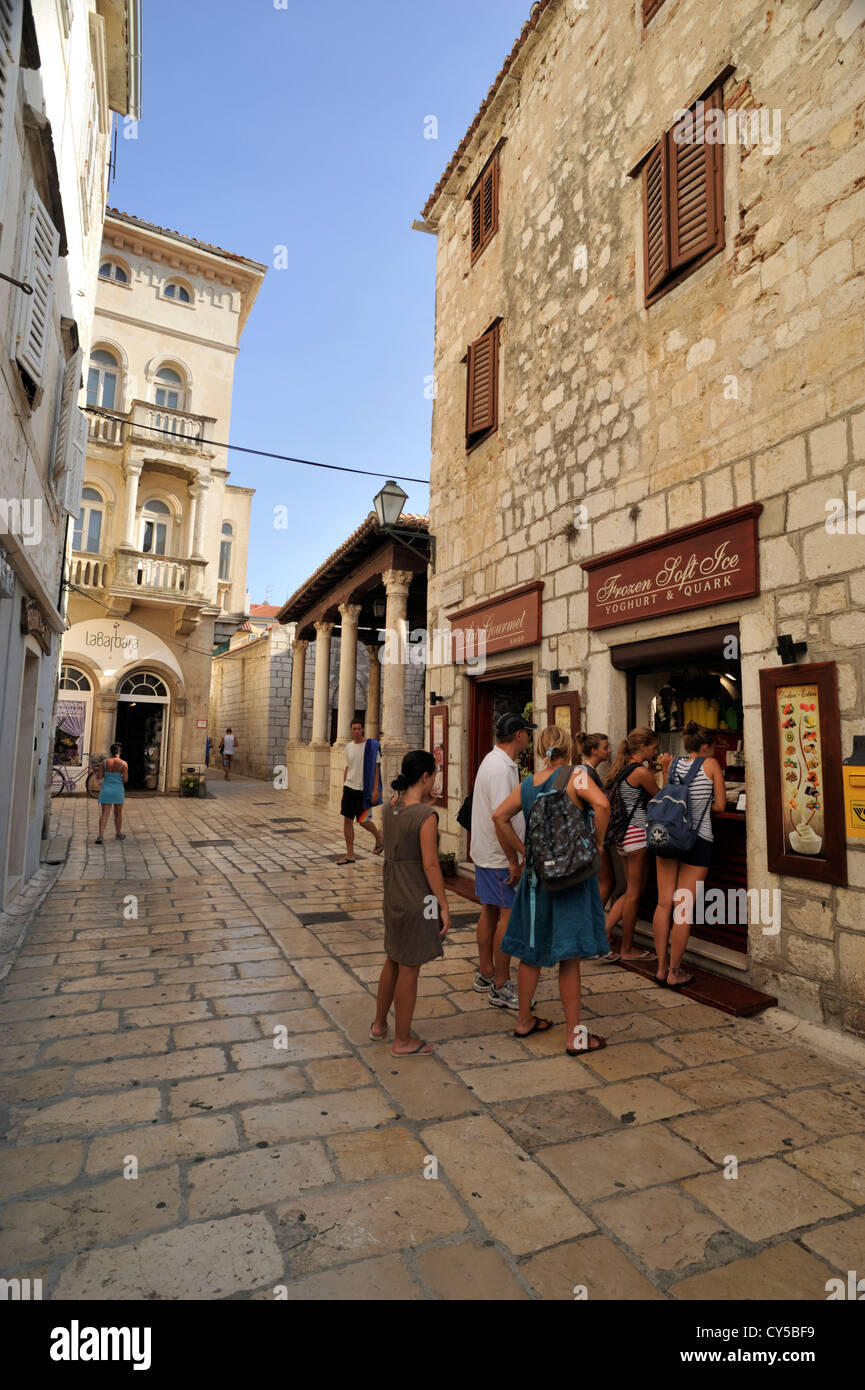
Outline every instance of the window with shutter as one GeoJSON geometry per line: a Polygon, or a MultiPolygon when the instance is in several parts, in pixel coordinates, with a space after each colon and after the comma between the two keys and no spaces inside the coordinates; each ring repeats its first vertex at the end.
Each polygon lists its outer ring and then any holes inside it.
{"type": "Polygon", "coordinates": [[[69,450],[73,413],[77,407],[81,383],[83,352],[78,348],[67,363],[63,376],[55,434],[52,461],[52,474],[56,490],[59,492],[63,477],[69,467],[69,450]]]}
{"type": "Polygon", "coordinates": [[[21,29],[23,6],[16,0],[0,0],[0,219],[5,220],[6,211],[5,190],[13,136],[21,41],[21,29]]]}
{"type": "Polygon", "coordinates": [[[485,168],[469,195],[471,206],[471,260],[473,264],[493,238],[498,229],[499,195],[499,156],[497,151],[485,168]]]}
{"type": "Polygon", "coordinates": [[[86,456],[86,450],[89,431],[88,418],[76,405],[72,410],[69,430],[68,465],[65,477],[64,495],[62,504],[65,511],[71,515],[77,515],[79,509],[86,456]]]}
{"type": "Polygon", "coordinates": [[[466,437],[467,449],[497,429],[498,384],[498,343],[499,331],[497,324],[469,346],[467,358],[467,392],[466,437]]]}
{"type": "Polygon", "coordinates": [[[33,404],[36,390],[42,387],[51,335],[55,269],[59,243],[59,235],[32,182],[28,194],[26,218],[22,232],[18,278],[32,286],[32,294],[19,293],[13,352],[24,377],[33,404]]]}
{"type": "Polygon", "coordinates": [[[720,87],[690,108],[689,116],[668,131],[646,159],[642,169],[643,197],[645,300],[647,306],[674,287],[723,248],[724,238],[722,143],[707,141],[706,119],[714,109],[724,109],[720,87]]]}
{"type": "Polygon", "coordinates": [[[644,28],[664,4],[664,0],[642,0],[642,14],[644,28]]]}

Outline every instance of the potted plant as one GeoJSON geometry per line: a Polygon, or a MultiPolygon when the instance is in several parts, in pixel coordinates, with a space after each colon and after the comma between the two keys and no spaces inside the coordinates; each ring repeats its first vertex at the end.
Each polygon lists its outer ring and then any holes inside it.
{"type": "Polygon", "coordinates": [[[444,877],[456,877],[456,857],[454,852],[443,853],[439,852],[439,861],[442,873],[444,877]]]}
{"type": "Polygon", "coordinates": [[[181,784],[181,794],[184,796],[199,796],[199,774],[195,772],[193,768],[187,768],[182,777],[181,784]]]}

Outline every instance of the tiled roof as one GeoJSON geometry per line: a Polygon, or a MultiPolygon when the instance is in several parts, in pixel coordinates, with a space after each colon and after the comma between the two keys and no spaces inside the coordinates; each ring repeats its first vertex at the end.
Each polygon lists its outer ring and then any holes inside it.
{"type": "Polygon", "coordinates": [[[175,230],[163,227],[114,208],[106,208],[106,218],[112,217],[134,226],[174,238],[186,244],[265,273],[268,267],[249,258],[228,251],[221,247],[192,238],[175,230]]]}
{"type": "Polygon", "coordinates": [[[264,619],[275,618],[278,614],[280,610],[280,606],[267,604],[251,604],[249,610],[250,618],[264,619]]]}
{"type": "Polygon", "coordinates": [[[520,34],[480,107],[473,121],[453,155],[445,171],[423,209],[423,217],[427,217],[460,160],[509,71],[529,36],[536,28],[540,18],[554,0],[537,0],[532,8],[529,19],[524,23],[520,34]]]}
{"type": "MultiPolygon", "coordinates": [[[[289,616],[290,610],[312,592],[319,581],[353,550],[380,529],[375,512],[371,512],[364,521],[314,572],[287,601],[279,611],[278,616],[281,624],[292,620],[289,616]]],[[[399,526],[414,530],[421,534],[429,532],[429,518],[403,512],[397,521],[399,526]]]]}

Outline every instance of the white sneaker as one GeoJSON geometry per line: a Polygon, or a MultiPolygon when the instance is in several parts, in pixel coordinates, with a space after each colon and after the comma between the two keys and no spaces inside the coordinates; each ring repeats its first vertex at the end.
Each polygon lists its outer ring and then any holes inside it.
{"type": "Polygon", "coordinates": [[[489,1003],[494,1006],[507,1008],[517,1012],[519,1008],[517,990],[512,980],[508,980],[498,989],[494,983],[490,986],[488,998],[489,1003]]]}

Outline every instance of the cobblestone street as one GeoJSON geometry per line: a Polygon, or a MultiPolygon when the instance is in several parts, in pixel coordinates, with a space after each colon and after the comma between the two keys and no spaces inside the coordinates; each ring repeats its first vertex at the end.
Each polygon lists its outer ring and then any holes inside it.
{"type": "MultiPolygon", "coordinates": [[[[261,783],[214,781],[215,800],[129,799],[125,841],[94,845],[96,806],[64,797],[52,809],[70,855],[27,933],[0,1000],[4,1145],[0,1150],[0,1273],[42,1279],[46,1299],[197,1299],[293,1299],[573,1299],[578,1285],[593,1299],[826,1299],[826,1281],[861,1268],[865,1238],[865,1077],[848,1039],[834,1056],[785,1037],[791,1018],[739,1020],[655,987],[623,969],[591,963],[584,968],[584,1016],[610,1046],[584,1059],[565,1057],[563,1030],[518,1042],[512,1016],[473,991],[475,910],[458,897],[444,959],[422,969],[416,1031],[436,1044],[436,1058],[399,1060],[368,1038],[381,953],[380,864],[361,844],[356,866],[338,870],[342,826],[261,783]]],[[[545,1015],[561,1020],[555,978],[546,971],[538,992],[545,1015]]]]}

